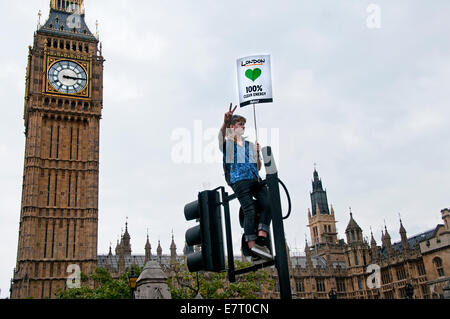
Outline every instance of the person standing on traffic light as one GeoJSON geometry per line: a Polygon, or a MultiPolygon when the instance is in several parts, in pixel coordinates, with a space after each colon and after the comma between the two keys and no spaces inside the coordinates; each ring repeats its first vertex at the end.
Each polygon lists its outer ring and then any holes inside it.
{"type": "Polygon", "coordinates": [[[258,172],[261,168],[260,147],[259,143],[255,144],[245,140],[244,136],[246,120],[243,116],[233,114],[237,107],[232,108],[232,103],[230,103],[229,109],[224,116],[224,121],[219,133],[219,145],[220,149],[223,153],[223,164],[226,180],[235,193],[239,201],[244,212],[244,236],[253,257],[258,257],[266,259],[274,259],[267,247],[268,235],[271,218],[267,188],[259,182],[261,179],[258,172]],[[257,227],[255,222],[256,212],[253,196],[258,200],[262,209],[259,219],[257,227]]]}

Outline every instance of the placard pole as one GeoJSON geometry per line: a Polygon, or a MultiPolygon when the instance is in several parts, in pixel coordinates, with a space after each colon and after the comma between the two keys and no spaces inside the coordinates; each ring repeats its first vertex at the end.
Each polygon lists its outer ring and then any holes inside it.
{"type": "Polygon", "coordinates": [[[256,113],[255,104],[253,104],[254,119],[255,129],[256,139],[256,143],[254,144],[258,143],[258,137],[257,128],[256,117],[256,113]]]}

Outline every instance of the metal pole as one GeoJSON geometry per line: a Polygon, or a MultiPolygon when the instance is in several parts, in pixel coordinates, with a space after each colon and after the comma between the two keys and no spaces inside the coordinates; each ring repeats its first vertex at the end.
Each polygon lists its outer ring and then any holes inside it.
{"type": "Polygon", "coordinates": [[[278,179],[278,173],[273,155],[270,147],[264,147],[262,150],[266,172],[266,179],[269,191],[269,199],[273,225],[273,233],[275,244],[275,249],[276,255],[275,260],[275,264],[278,274],[280,289],[280,299],[292,299],[292,295],[289,276],[289,270],[287,260],[286,246],[280,198],[278,179]]]}
{"type": "Polygon", "coordinates": [[[255,104],[253,104],[254,121],[255,127],[256,142],[258,142],[258,135],[257,130],[256,117],[256,113],[255,104]]]}
{"type": "Polygon", "coordinates": [[[228,193],[226,192],[224,187],[221,187],[222,198],[222,202],[224,209],[225,225],[227,245],[228,263],[228,278],[230,282],[235,282],[235,277],[234,256],[232,242],[232,237],[231,226],[230,215],[229,202],[228,193]]]}

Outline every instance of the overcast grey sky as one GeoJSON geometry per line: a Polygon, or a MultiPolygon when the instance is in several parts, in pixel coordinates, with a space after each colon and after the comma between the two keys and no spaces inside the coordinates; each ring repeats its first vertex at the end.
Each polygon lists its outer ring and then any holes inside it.
{"type": "MultiPolygon", "coordinates": [[[[336,215],[339,238],[344,238],[350,207],[365,236],[370,236],[370,226],[379,245],[384,219],[394,242],[399,239],[399,212],[409,236],[431,229],[441,222],[440,209],[450,206],[449,121],[450,79],[449,2],[356,0],[276,1],[151,1],[85,0],[87,22],[93,34],[98,19],[104,58],[104,105],[100,136],[100,174],[98,254],[106,254],[111,241],[114,249],[127,215],[133,254],[143,254],[148,227],[153,254],[160,239],[163,252],[168,254],[172,229],[180,255],[184,245],[184,233],[193,223],[184,221],[183,206],[194,199],[200,190],[225,185],[219,154],[216,162],[209,159],[208,152],[216,140],[209,133],[218,131],[230,102],[237,103],[236,59],[253,54],[271,54],[274,103],[257,105],[257,121],[260,128],[279,133],[270,144],[277,150],[279,175],[288,187],[293,201],[293,214],[285,222],[287,241],[294,252],[303,251],[305,232],[310,239],[306,213],[310,205],[311,180],[315,162],[336,215]],[[180,141],[174,139],[174,133],[183,129],[191,134],[192,158],[191,163],[175,163],[172,151],[180,141]],[[372,2],[380,8],[380,28],[368,28],[367,19],[374,11],[366,12],[372,2]],[[201,161],[195,161],[199,146],[206,152],[201,161]],[[206,136],[198,138],[197,130],[206,136]]],[[[0,89],[2,100],[2,115],[0,119],[0,251],[3,261],[0,265],[1,298],[9,296],[9,284],[16,262],[24,149],[23,103],[28,45],[32,44],[39,9],[43,14],[42,23],[47,18],[50,0],[1,1],[0,89]]],[[[237,217],[238,206],[235,200],[232,205],[235,252],[239,247],[241,232],[237,217]]],[[[246,107],[235,111],[247,118],[247,135],[254,136],[252,107],[246,107]]]]}

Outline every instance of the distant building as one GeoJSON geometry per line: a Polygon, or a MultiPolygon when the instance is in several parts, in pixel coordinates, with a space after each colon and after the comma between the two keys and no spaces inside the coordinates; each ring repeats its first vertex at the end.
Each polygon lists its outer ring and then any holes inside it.
{"type": "Polygon", "coordinates": [[[145,255],[132,255],[131,252],[131,242],[130,244],[131,237],[128,231],[128,222],[125,226],[125,231],[121,238],[120,243],[118,240],[115,250],[115,254],[112,253],[112,249],[110,246],[108,255],[98,255],[97,258],[98,262],[97,263],[98,267],[104,268],[110,272],[113,278],[117,278],[129,270],[132,265],[135,265],[143,268],[147,262],[151,260],[156,262],[161,265],[162,269],[166,271],[170,271],[172,265],[176,263],[183,263],[183,257],[176,254],[176,245],[172,234],[172,241],[170,247],[170,255],[163,255],[160,241],[158,241],[157,254],[152,256],[151,251],[151,246],[148,234],[147,235],[147,240],[144,247],[145,251],[145,255]]]}
{"type": "MultiPolygon", "coordinates": [[[[328,208],[328,202],[326,192],[322,187],[322,183],[315,169],[313,178],[313,190],[311,194],[311,204],[314,209],[312,213],[308,210],[308,217],[311,239],[311,246],[306,239],[305,248],[305,256],[291,256],[289,261],[291,277],[291,287],[297,298],[328,298],[329,291],[334,290],[339,298],[399,299],[407,297],[405,288],[408,283],[414,287],[414,298],[443,298],[444,293],[443,287],[450,285],[450,214],[449,209],[442,209],[441,214],[444,224],[439,224],[434,228],[409,238],[401,220],[399,230],[401,241],[392,244],[386,225],[381,240],[381,246],[377,245],[372,233],[370,243],[363,237],[363,232],[350,211],[350,219],[345,231],[346,241],[337,238],[335,215],[333,207],[328,208]],[[380,270],[380,287],[371,289],[373,276],[369,277],[367,270],[370,264],[378,265],[380,270]]],[[[268,297],[277,297],[279,293],[279,288],[276,283],[274,292],[266,293],[268,297]]],[[[276,271],[272,268],[272,275],[276,279],[276,271]]]]}
{"type": "MultiPolygon", "coordinates": [[[[363,231],[354,218],[353,213],[349,213],[349,219],[345,232],[345,239],[339,239],[336,227],[335,212],[333,206],[329,206],[326,192],[323,188],[318,173],[314,169],[311,195],[311,205],[315,210],[308,210],[308,227],[310,228],[311,244],[305,239],[304,256],[294,256],[288,250],[291,285],[292,290],[296,298],[329,298],[329,291],[334,290],[337,294],[337,298],[392,299],[406,298],[406,284],[411,284],[414,289],[414,298],[443,298],[444,292],[443,287],[450,285],[450,212],[447,208],[442,210],[441,214],[444,224],[439,224],[434,228],[408,238],[406,230],[401,219],[399,229],[401,240],[393,244],[386,226],[382,232],[381,245],[378,245],[371,231],[370,243],[363,235],[363,231]],[[372,284],[367,282],[374,277],[367,270],[370,265],[379,265],[379,288],[371,288],[372,284]]],[[[115,256],[110,249],[109,255],[98,255],[98,265],[107,269],[117,277],[123,273],[133,264],[143,267],[144,263],[150,259],[159,262],[163,270],[170,276],[172,270],[171,265],[174,261],[184,264],[185,247],[183,256],[176,255],[176,247],[172,234],[171,251],[169,255],[164,255],[158,240],[157,256],[152,256],[148,235],[145,247],[146,255],[131,255],[130,236],[126,225],[121,241],[117,243],[115,256]]],[[[271,275],[275,281],[274,291],[261,291],[261,298],[279,298],[279,289],[276,268],[270,267],[271,275]]],[[[236,260],[246,261],[245,256],[235,256],[236,260]]]]}

